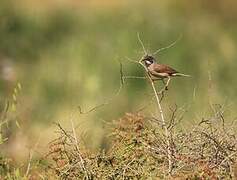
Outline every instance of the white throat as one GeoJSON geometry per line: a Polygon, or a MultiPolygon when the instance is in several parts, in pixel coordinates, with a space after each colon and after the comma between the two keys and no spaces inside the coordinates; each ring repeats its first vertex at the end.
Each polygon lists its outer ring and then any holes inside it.
{"type": "Polygon", "coordinates": [[[145,63],[149,65],[153,64],[152,63],[151,61],[145,60],[145,63]]]}

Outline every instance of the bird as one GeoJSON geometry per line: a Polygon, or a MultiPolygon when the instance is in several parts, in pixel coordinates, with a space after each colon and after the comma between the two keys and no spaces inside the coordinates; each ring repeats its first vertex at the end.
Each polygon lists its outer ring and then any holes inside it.
{"type": "Polygon", "coordinates": [[[153,81],[160,80],[165,84],[165,89],[168,90],[168,85],[170,81],[171,77],[179,76],[186,77],[190,77],[190,75],[185,74],[181,73],[174,69],[168,66],[168,65],[157,63],[155,58],[151,55],[145,55],[142,59],[141,61],[144,62],[145,65],[148,71],[148,73],[153,81]],[[165,83],[164,79],[167,78],[168,78],[167,82],[165,83]]]}

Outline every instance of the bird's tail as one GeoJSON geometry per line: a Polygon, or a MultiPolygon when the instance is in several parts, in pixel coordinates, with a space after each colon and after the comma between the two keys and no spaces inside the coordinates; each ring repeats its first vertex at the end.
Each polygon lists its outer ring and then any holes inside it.
{"type": "Polygon", "coordinates": [[[176,73],[173,75],[178,76],[187,77],[191,77],[191,75],[184,74],[180,73],[176,73]]]}

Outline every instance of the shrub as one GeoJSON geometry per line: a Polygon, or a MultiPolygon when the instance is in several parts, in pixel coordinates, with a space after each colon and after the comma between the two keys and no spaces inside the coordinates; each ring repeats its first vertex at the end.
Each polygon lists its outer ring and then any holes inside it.
{"type": "MultiPolygon", "coordinates": [[[[64,130],[59,124],[59,137],[50,143],[50,151],[48,155],[51,160],[51,170],[59,177],[63,179],[137,179],[159,178],[162,179],[167,177],[168,163],[165,137],[160,128],[156,126],[157,123],[153,120],[140,114],[126,114],[124,117],[113,123],[111,137],[111,145],[109,149],[97,153],[93,153],[89,151],[77,140],[73,132],[64,130]]],[[[233,169],[232,171],[233,164],[236,158],[236,137],[234,127],[223,123],[223,117],[218,117],[214,119],[207,119],[203,120],[198,124],[186,129],[174,130],[174,128],[170,129],[171,134],[170,139],[173,164],[171,178],[202,179],[232,178],[233,169]]]]}

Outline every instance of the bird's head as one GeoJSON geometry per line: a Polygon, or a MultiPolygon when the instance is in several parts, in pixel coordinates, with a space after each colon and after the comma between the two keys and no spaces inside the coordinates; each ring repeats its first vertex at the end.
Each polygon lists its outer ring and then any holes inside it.
{"type": "Polygon", "coordinates": [[[147,67],[148,67],[155,62],[155,58],[153,56],[149,55],[146,55],[142,58],[142,62],[144,62],[146,66],[147,67]]]}

